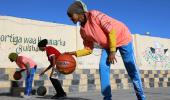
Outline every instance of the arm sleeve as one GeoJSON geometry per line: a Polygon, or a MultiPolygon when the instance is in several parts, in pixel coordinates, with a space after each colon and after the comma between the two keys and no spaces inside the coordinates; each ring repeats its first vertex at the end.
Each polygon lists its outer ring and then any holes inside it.
{"type": "Polygon", "coordinates": [[[77,57],[84,56],[88,55],[92,53],[92,50],[85,48],[81,50],[77,50],[76,53],[76,55],[77,57]]]}
{"type": "Polygon", "coordinates": [[[29,65],[29,64],[26,58],[22,57],[21,57],[20,61],[21,65],[20,68],[22,69],[26,69],[27,71],[27,65],[29,65]]]}
{"type": "Polygon", "coordinates": [[[76,51],[76,55],[77,57],[84,56],[91,54],[93,49],[93,42],[87,41],[84,39],[83,43],[84,45],[84,49],[78,50],[76,51]]]}
{"type": "Polygon", "coordinates": [[[116,32],[113,28],[109,34],[109,41],[110,51],[116,51],[116,32]]]}

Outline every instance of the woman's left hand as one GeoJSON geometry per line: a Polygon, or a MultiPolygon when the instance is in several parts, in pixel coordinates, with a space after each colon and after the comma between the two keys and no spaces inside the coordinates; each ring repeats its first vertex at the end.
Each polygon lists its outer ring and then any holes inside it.
{"type": "Polygon", "coordinates": [[[108,59],[108,62],[112,64],[115,64],[113,63],[117,62],[117,60],[115,56],[116,52],[112,51],[114,52],[110,52],[108,59]]]}
{"type": "Polygon", "coordinates": [[[27,75],[30,75],[31,71],[29,68],[27,71],[27,75]]]}

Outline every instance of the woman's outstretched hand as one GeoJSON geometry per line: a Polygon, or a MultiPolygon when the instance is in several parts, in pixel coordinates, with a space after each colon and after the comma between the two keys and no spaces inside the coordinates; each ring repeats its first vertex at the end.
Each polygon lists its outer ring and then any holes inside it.
{"type": "Polygon", "coordinates": [[[44,75],[44,71],[43,71],[38,75],[40,76],[44,75]]]}
{"type": "Polygon", "coordinates": [[[110,52],[108,59],[108,62],[112,64],[115,64],[113,63],[117,62],[117,60],[115,56],[116,52],[110,52]]]}

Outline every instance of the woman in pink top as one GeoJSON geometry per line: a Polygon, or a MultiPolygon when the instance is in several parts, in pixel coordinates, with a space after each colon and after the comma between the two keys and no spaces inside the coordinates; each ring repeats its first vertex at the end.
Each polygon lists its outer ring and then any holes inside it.
{"type": "Polygon", "coordinates": [[[67,13],[70,18],[73,22],[74,23],[80,22],[81,27],[80,29],[80,33],[83,40],[84,45],[83,49],[71,52],[66,52],[73,55],[74,55],[78,57],[87,55],[92,53],[93,48],[96,43],[102,47],[102,52],[99,67],[100,78],[101,84],[101,91],[104,97],[104,100],[111,100],[112,96],[111,94],[110,79],[110,64],[115,62],[116,61],[117,62],[115,55],[117,50],[119,50],[123,60],[126,69],[131,79],[135,89],[138,100],[145,100],[145,97],[139,72],[139,70],[136,64],[134,54],[132,42],[132,37],[130,32],[126,25],[125,25],[121,22],[117,20],[112,18],[105,14],[96,10],[88,11],[87,10],[85,4],[81,1],[76,1],[72,4],[71,4],[67,11],[67,13]]]}
{"type": "Polygon", "coordinates": [[[9,58],[11,62],[16,62],[16,63],[21,70],[20,71],[20,72],[25,71],[26,71],[27,75],[25,81],[25,90],[24,95],[25,93],[24,97],[26,98],[29,98],[31,94],[32,90],[32,84],[33,80],[37,65],[36,64],[32,59],[24,56],[19,56],[18,54],[14,53],[10,53],[8,57],[9,58]]]}

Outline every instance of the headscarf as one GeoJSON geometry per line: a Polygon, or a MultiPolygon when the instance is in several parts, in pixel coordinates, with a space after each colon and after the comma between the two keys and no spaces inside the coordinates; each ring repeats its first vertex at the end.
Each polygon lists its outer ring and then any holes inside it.
{"type": "Polygon", "coordinates": [[[16,53],[10,53],[8,57],[10,59],[14,61],[16,61],[16,60],[18,56],[18,54],[16,53]]]}
{"type": "Polygon", "coordinates": [[[38,47],[46,47],[47,43],[48,45],[48,40],[46,39],[41,40],[38,44],[38,47]]]}
{"type": "Polygon", "coordinates": [[[75,2],[70,5],[67,11],[68,16],[72,16],[74,13],[78,14],[82,14],[88,11],[86,5],[80,0],[76,0],[75,2]]]}

